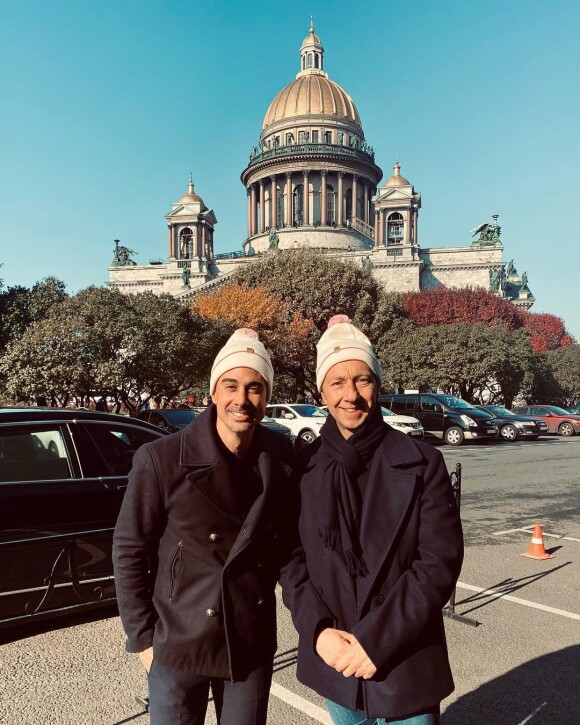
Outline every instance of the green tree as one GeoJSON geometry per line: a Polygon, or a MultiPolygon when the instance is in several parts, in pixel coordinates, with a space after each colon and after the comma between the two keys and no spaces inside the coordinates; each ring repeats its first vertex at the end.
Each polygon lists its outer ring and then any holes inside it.
{"type": "Polygon", "coordinates": [[[0,363],[0,374],[4,375],[6,391],[19,400],[42,395],[49,396],[54,404],[65,405],[71,397],[113,397],[121,405],[134,409],[141,394],[174,396],[194,384],[199,376],[207,374],[208,361],[205,356],[209,345],[196,343],[204,334],[203,327],[193,321],[186,309],[170,296],[157,296],[147,293],[130,296],[104,288],[90,287],[52,307],[47,318],[29,326],[19,340],[11,344],[0,363]]]}
{"type": "Polygon", "coordinates": [[[551,400],[546,400],[546,402],[552,402],[557,399],[560,404],[566,406],[570,406],[580,403],[580,344],[574,344],[567,347],[560,348],[546,352],[545,355],[546,363],[550,366],[554,381],[559,388],[558,397],[551,400]]]}

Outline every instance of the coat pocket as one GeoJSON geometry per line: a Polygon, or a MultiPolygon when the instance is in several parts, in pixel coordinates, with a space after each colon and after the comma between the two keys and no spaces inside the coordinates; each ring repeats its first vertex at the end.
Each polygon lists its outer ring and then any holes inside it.
{"type": "Polygon", "coordinates": [[[178,587],[182,566],[182,541],[179,541],[173,554],[170,567],[170,581],[169,598],[173,603],[176,599],[178,587]]]}

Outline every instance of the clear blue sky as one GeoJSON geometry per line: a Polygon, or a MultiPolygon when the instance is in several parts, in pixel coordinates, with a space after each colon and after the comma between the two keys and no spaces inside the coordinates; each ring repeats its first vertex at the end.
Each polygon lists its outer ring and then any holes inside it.
{"type": "Polygon", "coordinates": [[[239,180],[271,99],[298,71],[299,47],[308,30],[311,13],[324,46],[326,70],[352,96],[359,110],[365,133],[387,178],[397,154],[404,174],[423,195],[418,237],[422,247],[470,244],[470,229],[499,213],[506,262],[512,257],[520,274],[526,270],[537,301],[533,309],[562,315],[572,333],[580,340],[579,276],[580,96],[578,84],[580,5],[576,0],[477,0],[326,2],[154,0],[47,0],[3,0],[0,9],[0,258],[5,285],[30,284],[50,274],[63,279],[72,293],[89,284],[106,284],[115,238],[138,252],[138,262],[167,257],[166,214],[184,192],[191,170],[197,191],[217,215],[216,252],[239,250],[246,233],[246,193],[239,180]]]}

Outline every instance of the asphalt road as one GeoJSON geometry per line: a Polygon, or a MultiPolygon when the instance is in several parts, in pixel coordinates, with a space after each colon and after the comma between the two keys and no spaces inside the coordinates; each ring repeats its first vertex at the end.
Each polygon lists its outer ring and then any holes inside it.
{"type": "MultiPolygon", "coordinates": [[[[463,475],[462,510],[467,553],[457,592],[456,613],[479,622],[477,627],[460,620],[446,619],[450,655],[457,691],[443,703],[443,725],[524,725],[577,725],[580,721],[580,523],[579,519],[580,439],[549,438],[512,444],[470,444],[458,449],[440,446],[450,470],[461,462],[463,475]],[[538,561],[522,557],[531,540],[531,528],[536,522],[543,525],[545,547],[555,555],[553,559],[538,561]]],[[[129,723],[148,725],[149,719],[135,701],[135,695],[146,695],[146,677],[135,656],[123,653],[123,634],[117,617],[99,615],[94,621],[73,619],[57,630],[54,623],[1,636],[5,642],[0,648],[0,724],[5,725],[118,725],[129,723]]],[[[268,721],[277,725],[307,725],[328,721],[320,698],[295,681],[296,638],[287,612],[280,604],[279,645],[268,721]]],[[[206,724],[215,723],[210,702],[206,724]]]]}

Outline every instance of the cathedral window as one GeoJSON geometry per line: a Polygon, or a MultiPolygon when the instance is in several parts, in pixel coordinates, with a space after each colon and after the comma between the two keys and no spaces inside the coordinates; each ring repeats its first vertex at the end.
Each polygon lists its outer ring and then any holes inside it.
{"type": "Polygon", "coordinates": [[[288,132],[287,134],[286,132],[286,145],[291,145],[294,141],[294,137],[292,132],[288,132]]]}
{"type": "Polygon", "coordinates": [[[345,221],[350,221],[353,212],[352,207],[352,191],[349,189],[345,191],[343,196],[344,200],[345,217],[345,221]]]}
{"type": "Polygon", "coordinates": [[[304,189],[303,185],[297,185],[294,191],[294,226],[302,226],[304,222],[304,208],[303,204],[304,200],[304,189]]]}
{"type": "Polygon", "coordinates": [[[311,53],[309,53],[307,57],[307,68],[312,68],[313,66],[313,54],[311,53]]]}
{"type": "Polygon", "coordinates": [[[328,143],[328,144],[332,143],[332,135],[331,131],[324,131],[323,133],[324,143],[328,143]]]}
{"type": "Polygon", "coordinates": [[[194,237],[193,232],[190,228],[186,227],[179,232],[180,250],[180,258],[185,259],[190,259],[193,255],[193,245],[194,237]]]}
{"type": "Polygon", "coordinates": [[[319,131],[317,130],[313,130],[312,133],[312,143],[317,144],[318,144],[319,140],[319,131]]]}
{"type": "Polygon", "coordinates": [[[319,57],[317,53],[315,56],[315,68],[319,69],[319,57]]]}
{"type": "Polygon", "coordinates": [[[328,225],[333,225],[335,221],[335,194],[334,189],[331,185],[327,185],[326,189],[327,191],[327,202],[326,217],[326,221],[328,225]]]}
{"type": "Polygon", "coordinates": [[[299,143],[308,143],[308,138],[309,134],[308,131],[300,131],[299,134],[299,143]]]}
{"type": "Polygon", "coordinates": [[[402,243],[403,237],[403,226],[404,222],[403,217],[400,213],[395,212],[388,216],[387,227],[387,244],[397,244],[402,243]]]}

